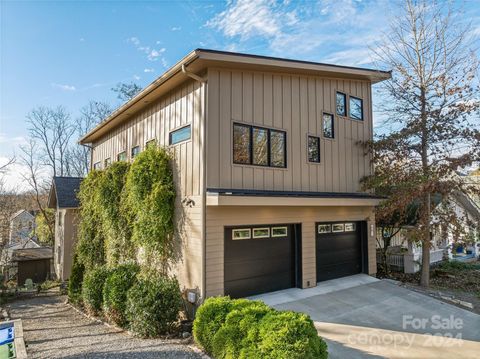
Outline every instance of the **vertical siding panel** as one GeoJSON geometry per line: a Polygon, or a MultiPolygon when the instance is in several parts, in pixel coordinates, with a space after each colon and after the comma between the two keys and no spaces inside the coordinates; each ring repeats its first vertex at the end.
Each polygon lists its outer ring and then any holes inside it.
{"type": "MultiPolygon", "coordinates": [[[[317,124],[316,109],[315,86],[315,79],[310,77],[311,78],[307,78],[307,85],[308,107],[308,131],[320,137],[320,143],[322,142],[321,137],[321,132],[317,124]]],[[[321,164],[311,164],[309,167],[309,185],[307,190],[312,191],[318,191],[318,187],[317,176],[318,169],[321,164]]],[[[323,158],[322,160],[323,153],[320,153],[322,164],[323,158]]],[[[320,145],[320,152],[321,150],[321,143],[320,145]]]]}
{"type": "MultiPolygon", "coordinates": [[[[283,104],[282,95],[282,79],[280,75],[274,75],[272,82],[273,91],[272,96],[272,101],[273,125],[275,128],[284,129],[283,125],[283,121],[282,102],[283,104]]],[[[273,173],[273,189],[284,190],[284,179],[285,171],[274,170],[273,173]]],[[[290,140],[287,134],[287,142],[290,140]]]]}
{"type": "Polygon", "coordinates": [[[332,80],[328,79],[323,81],[324,104],[327,108],[328,112],[333,113],[335,118],[334,123],[335,137],[333,141],[326,141],[326,155],[325,153],[326,160],[325,166],[326,176],[326,181],[327,185],[326,190],[330,192],[335,190],[334,181],[335,173],[335,165],[338,161],[337,153],[337,149],[339,138],[339,130],[338,132],[339,123],[341,119],[336,115],[335,106],[335,94],[332,85],[332,80]]]}
{"type": "Polygon", "coordinates": [[[226,168],[221,165],[225,164],[229,164],[231,157],[231,147],[230,143],[231,135],[230,131],[231,125],[231,73],[228,71],[220,71],[219,86],[219,124],[220,138],[216,140],[220,142],[219,157],[220,176],[219,183],[220,188],[231,188],[231,168],[226,168]]]}
{"type": "Polygon", "coordinates": [[[219,90],[219,72],[215,70],[209,70],[209,87],[208,104],[209,108],[208,113],[208,124],[207,128],[208,134],[208,159],[209,167],[207,173],[208,178],[207,182],[209,187],[218,188],[219,186],[220,172],[220,155],[219,157],[220,149],[219,145],[220,137],[220,123],[219,112],[220,106],[219,101],[220,97],[219,90]]]}
{"type": "Polygon", "coordinates": [[[283,172],[284,181],[284,185],[283,189],[289,191],[293,190],[293,175],[294,171],[293,170],[294,166],[293,149],[294,146],[292,124],[293,120],[292,111],[292,81],[291,76],[282,76],[282,115],[283,127],[287,132],[287,169],[291,169],[291,170],[283,172]]]}
{"type": "MultiPolygon", "coordinates": [[[[255,72],[253,80],[253,119],[255,123],[262,125],[264,124],[264,120],[263,111],[264,103],[263,99],[264,95],[263,86],[263,74],[255,72]]],[[[265,172],[263,168],[255,167],[253,175],[254,188],[259,189],[265,189],[264,178],[264,174],[265,172]]]]}
{"type": "MultiPolygon", "coordinates": [[[[233,121],[242,121],[243,119],[242,113],[243,107],[243,84],[242,73],[238,71],[234,71],[232,74],[231,93],[231,116],[233,121]]],[[[233,165],[232,168],[232,188],[244,188],[243,181],[242,171],[242,167],[233,165]]],[[[232,133],[233,129],[231,126],[231,121],[229,121],[230,128],[229,129],[229,137],[232,138],[232,133]]],[[[233,161],[232,154],[232,148],[228,153],[231,161],[233,161]]],[[[233,143],[231,146],[233,147],[233,143]]]]}
{"type": "Polygon", "coordinates": [[[302,149],[304,149],[303,145],[305,141],[302,138],[303,134],[301,133],[300,112],[299,105],[300,107],[300,82],[299,77],[292,76],[291,102],[292,106],[292,123],[291,140],[292,150],[291,158],[293,179],[293,190],[302,190],[302,170],[304,162],[302,162],[302,149]]]}
{"type": "MultiPolygon", "coordinates": [[[[271,74],[265,74],[263,78],[263,122],[265,126],[269,127],[273,127],[273,79],[271,74]]],[[[264,172],[264,188],[272,190],[274,189],[274,172],[275,170],[266,168],[264,172]]]]}
{"type": "Polygon", "coordinates": [[[307,166],[301,166],[302,177],[301,184],[301,191],[308,191],[309,185],[309,173],[311,165],[308,162],[306,151],[307,146],[306,137],[309,131],[308,122],[308,95],[307,78],[301,77],[300,80],[300,133],[301,145],[300,150],[302,163],[307,163],[307,166]]]}
{"type": "MultiPolygon", "coordinates": [[[[253,99],[254,95],[253,90],[253,73],[249,72],[243,72],[243,86],[242,90],[243,94],[243,101],[242,119],[244,122],[251,123],[253,122],[254,115],[253,108],[253,99]]],[[[254,189],[254,171],[252,167],[242,167],[243,179],[243,189],[254,189]]]]}
{"type": "Polygon", "coordinates": [[[317,187],[318,191],[324,191],[326,187],[325,171],[327,158],[326,147],[329,141],[323,137],[323,117],[322,119],[324,109],[323,88],[323,80],[318,77],[315,81],[316,114],[316,118],[318,122],[318,127],[321,138],[321,164],[318,168],[317,181],[317,187]]]}

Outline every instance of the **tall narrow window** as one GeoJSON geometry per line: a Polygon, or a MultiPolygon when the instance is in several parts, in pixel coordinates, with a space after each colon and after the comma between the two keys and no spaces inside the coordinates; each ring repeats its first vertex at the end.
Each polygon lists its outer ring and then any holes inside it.
{"type": "Polygon", "coordinates": [[[106,168],[110,166],[111,164],[111,158],[106,158],[104,161],[104,167],[106,168]]]}
{"type": "Polygon", "coordinates": [[[101,168],[101,162],[96,162],[95,164],[94,162],[93,169],[96,170],[100,170],[101,168]]]}
{"type": "Polygon", "coordinates": [[[337,115],[343,116],[347,116],[346,101],[346,96],[344,93],[338,92],[336,94],[336,111],[337,115]]]}
{"type": "Polygon", "coordinates": [[[276,167],[282,167],[282,168],[286,166],[285,150],[286,146],[286,133],[282,131],[270,130],[270,137],[271,159],[271,166],[276,167]]]}
{"type": "Polygon", "coordinates": [[[320,161],[320,138],[315,136],[308,136],[308,161],[311,162],[319,163],[320,161]]]}
{"type": "Polygon", "coordinates": [[[170,136],[169,141],[170,145],[173,145],[183,141],[185,141],[191,138],[191,127],[192,126],[188,125],[186,126],[178,129],[171,132],[170,131],[170,136]]]}
{"type": "Polygon", "coordinates": [[[329,138],[334,138],[334,117],[332,114],[324,113],[323,116],[323,133],[324,137],[329,138]]]}
{"type": "Polygon", "coordinates": [[[140,152],[140,146],[136,146],[131,149],[131,158],[135,158],[140,152]]]}
{"type": "Polygon", "coordinates": [[[350,113],[350,117],[353,119],[359,120],[363,120],[363,101],[362,99],[350,96],[350,101],[349,105],[350,113]]]}
{"type": "Polygon", "coordinates": [[[266,166],[268,165],[268,129],[253,127],[253,133],[252,144],[253,164],[257,165],[266,166]]]}
{"type": "Polygon", "coordinates": [[[238,124],[234,124],[233,129],[233,162],[239,164],[251,164],[250,137],[250,126],[242,125],[238,124]]]}
{"type": "Polygon", "coordinates": [[[117,155],[117,160],[120,161],[126,161],[127,159],[127,155],[125,151],[122,152],[117,155]]]}

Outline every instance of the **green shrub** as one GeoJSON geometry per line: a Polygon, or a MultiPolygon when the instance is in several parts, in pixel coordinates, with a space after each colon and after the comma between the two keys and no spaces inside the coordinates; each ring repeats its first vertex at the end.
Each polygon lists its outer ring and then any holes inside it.
{"type": "Polygon", "coordinates": [[[103,297],[103,290],[106,278],[109,272],[105,266],[100,266],[90,270],[86,273],[83,281],[82,290],[82,294],[83,302],[87,310],[88,311],[93,314],[97,314],[101,311],[102,307],[103,297]]]}
{"type": "Polygon", "coordinates": [[[71,272],[68,283],[68,297],[70,302],[78,304],[81,300],[82,289],[82,285],[84,274],[85,269],[83,264],[78,259],[77,255],[74,255],[73,260],[71,272]]]}
{"type": "Polygon", "coordinates": [[[232,300],[227,297],[208,298],[198,310],[193,327],[193,333],[195,341],[216,358],[232,359],[241,358],[247,359],[252,358],[283,359],[318,358],[322,359],[328,356],[326,343],[319,337],[311,319],[306,315],[293,312],[280,312],[269,307],[261,302],[242,299],[238,300],[232,300]]]}
{"type": "Polygon", "coordinates": [[[127,303],[126,316],[132,331],[139,336],[144,337],[153,337],[167,333],[172,329],[174,324],[177,320],[179,312],[182,306],[182,299],[178,281],[175,279],[158,277],[160,278],[141,278],[127,291],[127,303]]]}
{"type": "Polygon", "coordinates": [[[323,339],[319,337],[312,321],[307,315],[288,311],[283,312],[273,311],[263,317],[257,326],[252,326],[247,336],[255,338],[248,342],[249,346],[244,347],[241,352],[239,358],[289,359],[325,359],[328,357],[327,346],[323,339]]]}
{"type": "Polygon", "coordinates": [[[136,280],[136,276],[139,270],[138,266],[134,264],[124,264],[110,270],[103,289],[103,298],[104,312],[108,319],[121,326],[125,326],[126,322],[125,314],[127,297],[127,292],[132,286],[136,280]]]}
{"type": "Polygon", "coordinates": [[[239,358],[243,348],[248,347],[257,342],[255,332],[251,329],[256,327],[258,322],[267,314],[273,311],[270,307],[259,301],[249,301],[248,303],[242,302],[240,306],[234,302],[234,307],[227,316],[224,323],[216,333],[213,338],[212,353],[215,358],[239,358]]]}
{"type": "Polygon", "coordinates": [[[453,260],[449,261],[445,261],[438,265],[438,268],[442,270],[449,271],[455,271],[472,270],[476,270],[480,269],[480,264],[476,263],[469,263],[458,261],[453,260]]]}

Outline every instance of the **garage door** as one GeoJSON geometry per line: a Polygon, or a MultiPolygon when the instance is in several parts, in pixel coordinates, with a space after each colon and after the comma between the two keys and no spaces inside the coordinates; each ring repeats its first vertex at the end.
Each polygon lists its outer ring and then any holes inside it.
{"type": "Polygon", "coordinates": [[[362,272],[362,222],[336,222],[334,223],[316,223],[316,253],[317,275],[317,282],[357,274],[362,272]]]}
{"type": "Polygon", "coordinates": [[[225,295],[229,295],[234,298],[242,297],[289,288],[295,286],[295,272],[294,225],[263,225],[261,226],[253,226],[231,227],[225,229],[224,285],[225,295]]]}

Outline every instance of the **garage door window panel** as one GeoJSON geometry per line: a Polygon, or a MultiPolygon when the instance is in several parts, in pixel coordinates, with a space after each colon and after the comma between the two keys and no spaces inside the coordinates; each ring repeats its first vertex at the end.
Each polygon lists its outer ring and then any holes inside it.
{"type": "Polygon", "coordinates": [[[338,224],[333,224],[332,227],[332,232],[335,233],[344,232],[344,223],[340,224],[336,223],[338,224]]]}
{"type": "Polygon", "coordinates": [[[288,231],[287,227],[272,227],[272,237],[276,238],[281,237],[287,237],[288,233],[288,231]]]}
{"type": "Polygon", "coordinates": [[[269,238],[270,236],[270,228],[266,227],[267,228],[254,228],[253,231],[253,237],[254,239],[269,238]]]}
{"type": "Polygon", "coordinates": [[[233,230],[232,231],[232,239],[235,240],[241,240],[250,239],[251,237],[251,230],[249,229],[235,229],[233,230]]]}

